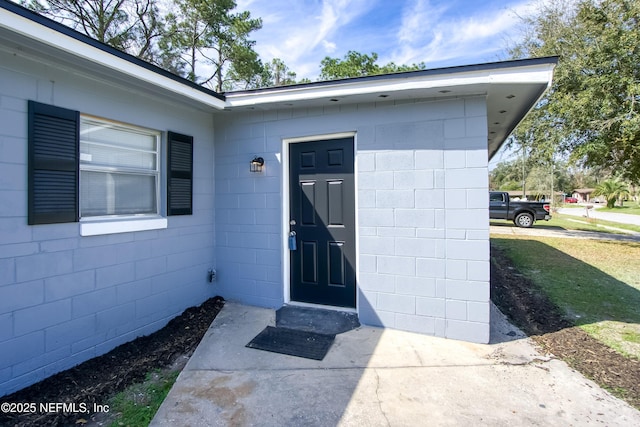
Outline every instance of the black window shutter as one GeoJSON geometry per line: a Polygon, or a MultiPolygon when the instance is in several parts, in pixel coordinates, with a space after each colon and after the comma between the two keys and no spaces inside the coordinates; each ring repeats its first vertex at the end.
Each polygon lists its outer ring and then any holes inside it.
{"type": "Polygon", "coordinates": [[[167,189],[167,215],[192,215],[192,210],[193,165],[193,137],[179,134],[172,132],[168,132],[167,189]]]}
{"type": "Polygon", "coordinates": [[[29,100],[28,107],[28,225],[73,222],[78,221],[79,157],[79,112],[39,103],[29,100]]]}

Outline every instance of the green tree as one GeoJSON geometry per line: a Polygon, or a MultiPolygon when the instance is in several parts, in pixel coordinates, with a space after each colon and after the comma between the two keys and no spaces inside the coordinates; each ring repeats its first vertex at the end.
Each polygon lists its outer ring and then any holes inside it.
{"type": "Polygon", "coordinates": [[[20,2],[25,6],[41,14],[49,17],[106,44],[153,63],[157,63],[158,52],[157,47],[157,42],[164,29],[160,18],[156,0],[95,0],[89,1],[67,0],[27,0],[20,2]]]}
{"type": "Polygon", "coordinates": [[[514,58],[559,55],[559,63],[555,73],[553,86],[546,96],[519,127],[516,133],[516,140],[547,156],[552,156],[558,151],[568,152],[573,161],[590,166],[607,168],[633,182],[640,182],[640,66],[640,3],[636,0],[582,0],[576,1],[541,2],[538,15],[525,19],[525,39],[509,51],[514,58]]]}
{"type": "Polygon", "coordinates": [[[572,194],[573,186],[565,164],[559,161],[557,161],[552,164],[534,166],[528,174],[526,180],[527,194],[543,195],[547,195],[554,198],[554,200],[558,200],[558,193],[572,194]]]}
{"type": "Polygon", "coordinates": [[[571,181],[572,189],[585,188],[595,188],[601,180],[600,177],[608,175],[603,172],[597,169],[591,168],[580,168],[568,167],[569,172],[571,181]]]}
{"type": "Polygon", "coordinates": [[[562,161],[558,161],[552,169],[554,177],[554,191],[558,191],[567,194],[571,194],[576,187],[575,184],[576,182],[574,176],[570,173],[570,169],[567,163],[562,161]]]}
{"type": "Polygon", "coordinates": [[[389,73],[409,71],[424,69],[427,66],[423,63],[410,65],[401,65],[399,66],[392,62],[382,66],[377,64],[378,56],[375,52],[369,55],[353,51],[349,51],[343,59],[326,57],[321,61],[321,72],[319,78],[321,80],[331,80],[389,73]]]}
{"type": "Polygon", "coordinates": [[[609,179],[604,181],[597,186],[592,194],[593,196],[597,196],[601,195],[605,197],[607,201],[607,207],[612,209],[615,205],[615,203],[619,198],[622,203],[622,199],[630,196],[629,187],[625,183],[617,179],[609,179]]]}
{"type": "Polygon", "coordinates": [[[549,194],[551,186],[551,168],[536,166],[531,170],[527,176],[527,190],[528,194],[537,195],[544,195],[549,194]]]}
{"type": "Polygon", "coordinates": [[[565,161],[555,161],[554,164],[543,164],[525,159],[524,164],[522,158],[498,163],[494,169],[490,171],[489,177],[490,181],[490,188],[496,190],[508,191],[513,190],[522,190],[523,186],[523,172],[525,177],[525,186],[527,195],[538,194],[550,194],[552,186],[554,192],[562,192],[569,195],[575,188],[579,188],[576,184],[575,173],[571,173],[570,169],[565,161]],[[551,181],[553,178],[553,185],[551,181]]]}
{"type": "Polygon", "coordinates": [[[278,58],[274,58],[269,62],[263,64],[259,73],[253,75],[250,79],[245,82],[245,89],[251,89],[267,87],[273,87],[297,84],[296,78],[297,74],[288,68],[284,61],[278,58]]]}
{"type": "Polygon", "coordinates": [[[511,161],[502,162],[498,163],[494,169],[490,171],[490,188],[496,190],[508,191],[511,190],[522,190],[523,173],[522,166],[520,159],[511,161]]]}
{"type": "Polygon", "coordinates": [[[245,82],[249,82],[254,76],[262,71],[263,65],[258,54],[254,49],[255,41],[249,39],[249,34],[254,31],[262,28],[262,21],[260,18],[256,19],[251,18],[250,12],[244,11],[232,16],[231,23],[226,34],[224,34],[218,39],[217,58],[211,62],[223,72],[217,74],[217,88],[227,90],[233,89],[240,85],[246,85],[245,82]],[[222,78],[226,62],[229,66],[224,79],[222,78]]]}
{"type": "Polygon", "coordinates": [[[282,60],[278,58],[274,58],[271,62],[265,64],[265,68],[269,71],[269,75],[271,76],[272,80],[268,82],[268,86],[281,86],[295,84],[297,74],[288,68],[286,64],[282,60]]]}
{"type": "Polygon", "coordinates": [[[248,11],[234,13],[236,6],[235,0],[178,0],[175,5],[175,10],[167,15],[167,31],[161,40],[160,45],[168,59],[176,58],[177,64],[175,68],[189,79],[199,84],[211,86],[218,91],[233,88],[236,82],[246,82],[261,71],[262,65],[253,47],[255,42],[249,39],[250,33],[262,27],[262,19],[253,19],[248,11]]]}

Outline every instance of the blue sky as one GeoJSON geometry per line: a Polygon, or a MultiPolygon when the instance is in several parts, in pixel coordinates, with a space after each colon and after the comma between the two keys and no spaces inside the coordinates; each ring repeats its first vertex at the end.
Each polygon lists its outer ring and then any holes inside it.
{"type": "Polygon", "coordinates": [[[533,11],[530,0],[237,0],[238,10],[249,10],[253,16],[263,18],[263,28],[252,34],[258,52],[264,62],[279,57],[301,78],[317,79],[320,61],[327,56],[342,58],[349,50],[370,54],[376,51],[382,64],[392,61],[398,64],[426,63],[428,68],[489,62],[505,59],[504,48],[519,37],[520,16],[525,16],[533,11]]]}

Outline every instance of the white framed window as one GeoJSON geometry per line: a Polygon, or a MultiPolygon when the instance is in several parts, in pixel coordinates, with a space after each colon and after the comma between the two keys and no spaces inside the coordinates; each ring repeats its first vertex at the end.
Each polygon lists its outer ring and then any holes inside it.
{"type": "Polygon", "coordinates": [[[80,152],[80,177],[79,212],[81,220],[144,216],[158,216],[160,212],[160,169],[161,133],[158,131],[84,115],[80,115],[80,152]]]}

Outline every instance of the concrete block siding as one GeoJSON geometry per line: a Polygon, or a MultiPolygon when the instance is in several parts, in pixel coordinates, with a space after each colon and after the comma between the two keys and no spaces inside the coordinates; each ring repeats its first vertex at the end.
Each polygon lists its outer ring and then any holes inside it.
{"type": "MultiPolygon", "coordinates": [[[[0,51],[0,219],[0,395],[9,393],[109,350],[122,343],[158,329],[185,308],[216,294],[248,304],[277,308],[287,301],[283,224],[283,189],[286,185],[286,139],[354,132],[356,143],[358,313],[363,323],[485,343],[489,337],[489,264],[487,192],[486,115],[484,97],[422,101],[260,111],[206,112],[138,90],[110,85],[99,76],[85,76],[73,69],[54,69],[37,60],[0,51]],[[168,218],[168,229],[80,237],[78,223],[27,226],[27,103],[30,99],[109,119],[165,131],[169,130],[194,136],[194,215],[168,218]],[[256,154],[266,159],[266,171],[261,174],[250,174],[249,162],[256,154]],[[209,285],[206,272],[211,266],[218,269],[218,282],[209,285]]],[[[161,194],[166,192],[163,176],[161,194]]]]}
{"type": "Polygon", "coordinates": [[[207,282],[207,270],[215,265],[214,234],[213,124],[210,114],[151,97],[147,94],[106,85],[94,76],[90,79],[68,71],[56,71],[41,63],[0,51],[0,227],[0,396],[27,386],[55,373],[102,354],[121,344],[159,329],[187,307],[199,304],[217,293],[214,286],[207,282]],[[194,136],[194,212],[192,216],[169,217],[167,229],[87,237],[80,237],[78,223],[27,226],[27,103],[29,99],[77,110],[81,112],[163,131],[171,130],[194,136]]]}
{"type": "Polygon", "coordinates": [[[217,259],[224,268],[220,275],[220,288],[225,297],[263,306],[278,307],[287,301],[283,291],[284,263],[281,191],[286,174],[283,139],[309,137],[345,132],[356,132],[356,177],[358,212],[358,309],[361,322],[451,338],[482,342],[489,341],[489,256],[487,190],[487,131],[485,97],[480,97],[409,103],[382,102],[378,104],[260,112],[252,111],[227,113],[216,124],[217,259]],[[266,172],[261,175],[250,173],[248,164],[254,154],[266,158],[266,172]],[[275,262],[268,264],[259,261],[268,258],[275,262]]]}

